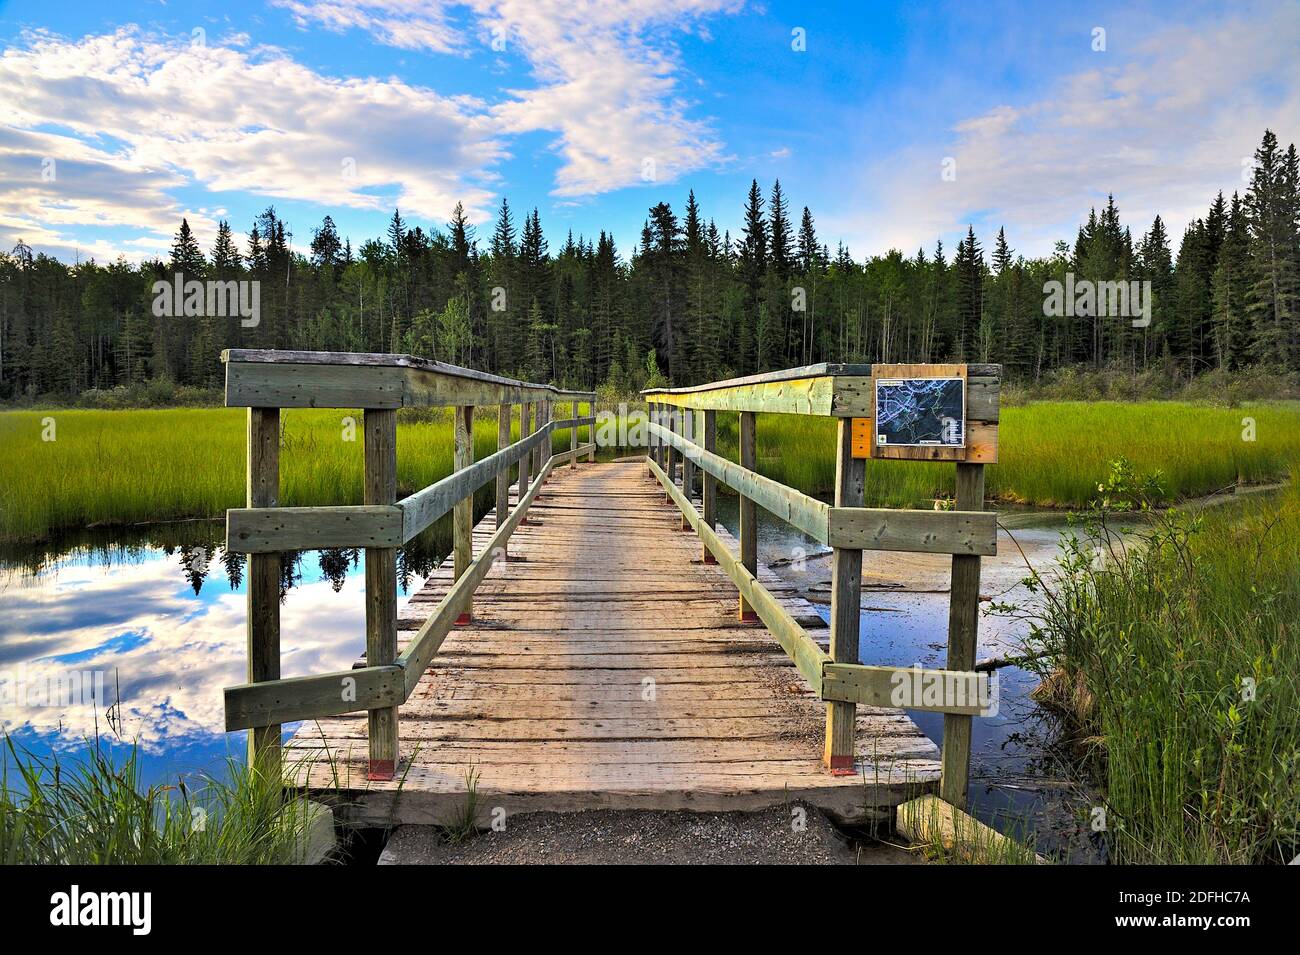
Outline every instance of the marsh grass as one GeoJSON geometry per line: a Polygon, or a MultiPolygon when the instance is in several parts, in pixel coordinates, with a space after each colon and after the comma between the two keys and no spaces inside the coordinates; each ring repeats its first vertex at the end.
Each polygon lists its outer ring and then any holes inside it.
{"type": "Polygon", "coordinates": [[[1088,777],[1103,794],[1104,836],[1112,860],[1123,863],[1284,863],[1300,852],[1300,596],[1300,480],[1294,479],[1285,491],[1193,516],[1176,510],[1158,515],[1136,539],[1112,533],[1103,515],[1069,538],[1056,575],[1033,577],[1047,608],[1032,641],[1047,654],[1031,665],[1045,678],[1043,692],[1057,700],[1088,777]]]}
{"type": "Polygon", "coordinates": [[[70,760],[59,755],[37,756],[7,738],[0,766],[0,864],[282,864],[300,861],[306,853],[316,809],[304,797],[284,793],[277,779],[270,779],[232,758],[222,778],[206,775],[178,779],[174,784],[145,786],[137,751],[133,748],[122,757],[97,741],[87,741],[85,751],[70,760]]]}
{"type": "MultiPolygon", "coordinates": [[[[1123,455],[1141,473],[1162,472],[1163,503],[1210,493],[1236,485],[1283,480],[1300,459],[1300,403],[1273,403],[1233,409],[1186,403],[1051,402],[1002,409],[999,431],[999,463],[986,468],[986,494],[999,501],[1043,507],[1082,508],[1092,499],[1112,460],[1123,455]],[[1243,441],[1243,417],[1255,419],[1255,441],[1243,441]]],[[[835,423],[829,419],[771,415],[759,417],[757,429],[758,471],[807,493],[826,495],[833,487],[835,423]]],[[[867,506],[926,508],[954,494],[955,468],[927,462],[868,461],[865,498],[867,506]]],[[[736,444],[735,416],[719,415],[719,452],[734,459],[736,444]]]]}
{"type": "MultiPolygon", "coordinates": [[[[128,411],[78,410],[0,413],[0,540],[41,540],[62,529],[222,516],[227,508],[242,506],[245,490],[245,410],[220,408],[128,411]],[[56,440],[41,440],[46,418],[53,418],[56,440]]],[[[1000,429],[1000,463],[987,469],[988,495],[1000,500],[1042,506],[1081,507],[1088,501],[1110,460],[1123,454],[1141,471],[1162,470],[1169,501],[1236,485],[1282,479],[1300,455],[1300,404],[1278,403],[1231,409],[1184,403],[1054,403],[1004,408],[1000,429]],[[1242,441],[1244,417],[1256,419],[1256,441],[1242,441]]],[[[359,411],[302,409],[282,413],[281,504],[358,504],[362,498],[362,417],[359,411]]],[[[833,486],[835,423],[828,419],[766,414],[758,422],[759,471],[808,493],[825,495],[833,486]]],[[[410,493],[449,474],[452,466],[452,423],[447,409],[405,409],[398,414],[398,494],[410,493]]],[[[868,462],[866,499],[869,506],[928,507],[953,493],[954,469],[932,463],[868,462]]],[[[479,458],[496,450],[495,409],[486,409],[475,421],[475,454],[479,458]]],[[[719,453],[735,456],[735,416],[719,415],[719,453]]],[[[568,446],[568,432],[561,430],[554,438],[557,451],[568,446]]]]}
{"type": "MultiPolygon", "coordinates": [[[[245,497],[246,411],[225,408],[122,411],[0,412],[0,540],[41,540],[62,529],[222,517],[227,508],[243,506],[245,497]],[[41,440],[47,417],[53,419],[55,441],[41,440]]],[[[287,410],[282,414],[281,499],[283,506],[362,503],[363,444],[361,411],[287,410]]],[[[398,415],[398,495],[409,494],[451,473],[454,438],[450,413],[441,409],[398,415]]],[[[476,459],[496,451],[496,410],[490,415],[476,419],[474,437],[476,459]]],[[[553,439],[557,451],[568,447],[568,430],[560,429],[553,439]]],[[[518,438],[517,420],[511,433],[518,438]]]]}

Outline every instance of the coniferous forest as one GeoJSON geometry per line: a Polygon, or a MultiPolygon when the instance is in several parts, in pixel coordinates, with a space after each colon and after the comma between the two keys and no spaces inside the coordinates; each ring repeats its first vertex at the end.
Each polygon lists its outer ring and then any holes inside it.
{"type": "Polygon", "coordinates": [[[252,223],[245,246],[239,248],[226,221],[206,251],[182,220],[168,261],[69,264],[19,246],[0,257],[0,400],[68,399],[87,391],[161,380],[204,389],[221,385],[220,350],[237,347],[409,353],[531,380],[582,388],[604,384],[622,393],[663,378],[682,385],[816,362],[997,361],[1012,381],[1035,382],[1061,367],[1080,366],[1135,371],[1163,363],[1187,378],[1211,369],[1300,371],[1300,165],[1294,143],[1286,148],[1267,130],[1242,193],[1219,194],[1179,238],[1168,234],[1163,220],[1127,225],[1113,196],[1047,259],[1018,256],[1006,227],[981,238],[971,229],[955,249],[935,246],[857,259],[841,242],[833,249],[819,237],[815,213],[786,195],[778,180],[766,190],[755,180],[744,200],[740,235],[721,229],[691,194],[683,210],[662,202],[651,207],[635,244],[620,247],[609,233],[548,241],[538,212],[502,201],[490,230],[471,227],[459,206],[443,229],[412,224],[395,210],[385,235],[352,244],[328,217],[311,229],[310,256],[292,250],[293,227],[269,207],[252,223]],[[180,271],[186,278],[260,281],[260,322],[243,328],[238,317],[155,317],[152,286],[180,271]],[[1153,320],[1143,329],[1122,318],[1045,315],[1043,286],[1068,274],[1094,281],[1150,281],[1153,320]]]}

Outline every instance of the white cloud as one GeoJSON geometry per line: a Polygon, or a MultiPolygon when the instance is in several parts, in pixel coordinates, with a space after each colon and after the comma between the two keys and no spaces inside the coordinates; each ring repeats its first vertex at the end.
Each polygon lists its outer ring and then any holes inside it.
{"type": "MultiPolygon", "coordinates": [[[[112,704],[120,687],[124,734],[152,753],[187,739],[201,740],[224,733],[223,687],[245,683],[245,595],[227,592],[206,603],[187,590],[178,559],[159,556],[136,563],[122,563],[107,567],[73,563],[33,581],[10,574],[0,580],[7,611],[0,623],[0,678],[7,694],[17,693],[18,680],[40,687],[55,679],[68,680],[72,671],[104,673],[105,705],[112,704]]],[[[325,579],[293,587],[281,608],[283,677],[346,671],[365,648],[364,574],[352,572],[337,593],[325,579]]],[[[106,728],[104,711],[88,704],[68,706],[28,705],[23,700],[0,707],[0,731],[12,732],[24,726],[72,745],[106,728]]],[[[216,561],[204,589],[225,587],[216,561]]],[[[424,581],[414,577],[410,592],[416,592],[424,581]]]]}
{"type": "Polygon", "coordinates": [[[1189,220],[1202,215],[1216,192],[1243,189],[1241,159],[1250,156],[1267,126],[1289,143],[1300,128],[1300,74],[1295,67],[1295,50],[1300,47],[1300,21],[1293,6],[1286,4],[1215,21],[1164,28],[1130,44],[1131,55],[1118,53],[1121,27],[1110,28],[1110,52],[1095,54],[1096,66],[1065,77],[1041,98],[1018,104],[1004,104],[956,124],[942,140],[902,150],[871,166],[858,187],[870,205],[856,214],[823,217],[823,226],[846,235],[859,255],[868,250],[932,248],[936,236],[955,237],[971,220],[985,237],[1005,222],[1013,246],[1025,254],[1046,254],[1056,239],[1071,240],[1089,205],[1101,205],[1112,192],[1136,238],[1158,213],[1164,218],[1175,243],[1189,220]],[[940,178],[944,157],[955,159],[956,181],[940,178]]]}
{"type": "MultiPolygon", "coordinates": [[[[393,79],[337,79],[321,75],[274,50],[245,51],[237,48],[163,41],[126,27],[112,34],[71,41],[45,34],[29,35],[26,47],[10,47],[0,55],[0,162],[18,178],[6,184],[0,242],[20,237],[66,247],[70,240],[57,226],[130,226],[165,238],[185,211],[168,191],[193,182],[215,191],[234,190],[325,205],[381,210],[397,205],[415,215],[442,221],[461,200],[475,219],[486,218],[493,195],[478,183],[504,153],[494,121],[479,101],[464,97],[449,97],[393,79]],[[55,183],[40,180],[41,158],[54,157],[60,173],[55,183]]],[[[196,213],[200,235],[208,223],[196,213]]]]}
{"type": "Polygon", "coordinates": [[[324,4],[277,0],[303,23],[314,22],[331,29],[361,28],[370,31],[378,41],[405,48],[425,48],[436,52],[463,51],[468,40],[449,24],[452,9],[467,8],[482,32],[481,43],[505,43],[504,56],[517,48],[528,59],[537,87],[509,90],[509,99],[492,107],[491,114],[503,133],[557,132],[552,148],[563,159],[552,194],[563,197],[592,195],[647,181],[667,182],[723,159],[723,145],[707,122],[688,117],[691,105],[678,90],[681,68],[667,32],[689,28],[701,17],[739,11],[744,0],[477,0],[415,3],[410,0],[337,0],[324,4]]]}

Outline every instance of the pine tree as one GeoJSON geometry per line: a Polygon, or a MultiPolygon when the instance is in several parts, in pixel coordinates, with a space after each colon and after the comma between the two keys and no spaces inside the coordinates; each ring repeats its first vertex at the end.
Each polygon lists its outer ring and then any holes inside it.
{"type": "Polygon", "coordinates": [[[187,280],[191,278],[197,279],[203,276],[206,264],[202,251],[190,228],[187,219],[183,218],[173,243],[170,255],[170,267],[173,272],[184,272],[187,280]]]}
{"type": "Polygon", "coordinates": [[[744,292],[740,332],[738,341],[740,370],[747,372],[760,367],[755,350],[759,317],[758,309],[768,262],[768,246],[767,221],[763,212],[764,201],[756,180],[752,180],[744,213],[743,237],[736,246],[744,292]]]}
{"type": "Polygon", "coordinates": [[[1254,279],[1248,311],[1252,321],[1256,360],[1283,366],[1291,365],[1295,360],[1293,341],[1295,337],[1297,277],[1296,242],[1297,214],[1294,177],[1272,131],[1266,130],[1260,146],[1256,151],[1254,169],[1244,205],[1250,237],[1254,279]]]}

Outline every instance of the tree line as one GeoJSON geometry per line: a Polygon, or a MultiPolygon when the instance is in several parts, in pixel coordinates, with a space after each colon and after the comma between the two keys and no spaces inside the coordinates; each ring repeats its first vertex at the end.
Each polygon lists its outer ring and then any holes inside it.
{"type": "Polygon", "coordinates": [[[386,234],[353,247],[328,216],[312,232],[309,256],[293,251],[291,227],[271,207],[257,217],[241,250],[225,220],[206,254],[183,219],[167,260],[65,263],[20,244],[0,259],[0,399],[64,396],[161,379],[207,389],[221,385],[220,350],[235,347],[410,353],[530,380],[586,388],[605,383],[623,392],[664,380],[681,385],[818,362],[997,361],[1012,380],[1037,381],[1057,368],[1083,364],[1137,371],[1162,361],[1193,375],[1212,369],[1300,370],[1300,190],[1296,147],[1265,131],[1243,194],[1215,196],[1205,216],[1189,223],[1176,251],[1159,215],[1135,240],[1112,197],[1048,257],[1018,256],[1001,228],[987,251],[971,228],[951,253],[939,242],[910,256],[896,249],[858,262],[842,242],[833,251],[819,239],[811,209],[796,211],[777,180],[766,195],[755,180],[746,196],[740,235],[720,230],[691,193],[681,213],[662,201],[650,208],[638,240],[625,258],[611,233],[573,237],[552,250],[536,209],[520,214],[503,198],[489,235],[478,237],[459,204],[445,228],[427,230],[394,212],[386,234]],[[251,328],[236,315],[155,316],[153,284],[181,272],[187,279],[260,282],[260,317],[251,328]],[[1150,324],[1096,314],[1046,314],[1045,288],[1070,276],[1076,282],[1150,282],[1150,324]]]}

